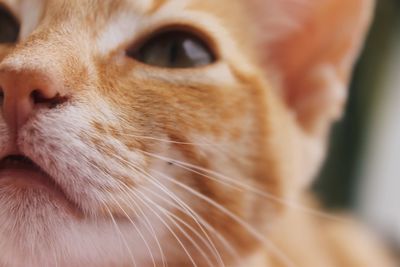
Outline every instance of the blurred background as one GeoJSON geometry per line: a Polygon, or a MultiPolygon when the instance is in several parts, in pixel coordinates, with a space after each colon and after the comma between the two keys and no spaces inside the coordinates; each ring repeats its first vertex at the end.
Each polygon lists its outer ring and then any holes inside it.
{"type": "Polygon", "coordinates": [[[376,12],[376,17],[363,54],[357,66],[350,93],[350,97],[347,107],[346,117],[336,125],[333,134],[328,159],[315,185],[315,190],[328,208],[335,209],[352,209],[365,221],[389,241],[400,256],[400,0],[377,0],[378,4],[376,12]]]}

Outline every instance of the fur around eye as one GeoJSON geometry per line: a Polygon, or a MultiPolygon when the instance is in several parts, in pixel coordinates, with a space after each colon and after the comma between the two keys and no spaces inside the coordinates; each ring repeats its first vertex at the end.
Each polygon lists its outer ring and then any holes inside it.
{"type": "Polygon", "coordinates": [[[146,41],[139,46],[132,49],[128,49],[127,55],[143,63],[154,66],[169,68],[192,68],[204,66],[211,64],[216,60],[215,56],[213,52],[202,39],[188,32],[175,30],[176,31],[168,31],[157,34],[146,41]]]}
{"type": "Polygon", "coordinates": [[[9,43],[15,43],[18,39],[19,34],[20,26],[16,18],[5,8],[1,6],[0,7],[0,44],[9,43]]]}

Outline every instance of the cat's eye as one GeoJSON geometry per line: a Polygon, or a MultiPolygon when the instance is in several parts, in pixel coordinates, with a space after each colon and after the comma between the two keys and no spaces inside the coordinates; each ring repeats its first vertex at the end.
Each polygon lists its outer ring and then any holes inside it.
{"type": "Polygon", "coordinates": [[[149,39],[141,44],[139,47],[135,47],[127,51],[127,55],[143,63],[154,66],[169,68],[194,68],[209,65],[215,61],[215,55],[208,45],[200,37],[186,31],[180,31],[177,30],[173,31],[167,31],[154,35],[149,39]]]}
{"type": "Polygon", "coordinates": [[[1,6],[0,7],[0,44],[15,43],[18,39],[20,27],[18,22],[16,18],[5,8],[1,6]]]}

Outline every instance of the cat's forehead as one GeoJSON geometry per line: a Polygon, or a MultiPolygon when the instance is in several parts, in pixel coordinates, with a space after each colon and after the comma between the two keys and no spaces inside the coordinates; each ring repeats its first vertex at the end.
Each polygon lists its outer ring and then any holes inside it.
{"type": "Polygon", "coordinates": [[[176,24],[194,26],[199,29],[213,29],[213,33],[218,31],[216,26],[221,20],[228,21],[230,17],[241,17],[234,14],[240,1],[230,1],[228,7],[222,3],[226,0],[217,1],[211,0],[82,0],[0,0],[4,5],[10,9],[21,22],[20,40],[26,40],[40,25],[43,31],[60,27],[66,32],[88,31],[94,33],[89,36],[96,36],[101,50],[105,52],[138,37],[142,32],[154,30],[176,24]]]}
{"type": "MultiPolygon", "coordinates": [[[[217,1],[203,0],[86,0],[82,1],[78,0],[0,0],[0,3],[4,4],[18,15],[25,16],[29,13],[42,11],[46,9],[50,11],[54,11],[57,9],[61,9],[64,11],[77,11],[91,13],[105,12],[110,13],[121,11],[121,8],[126,8],[126,11],[136,12],[138,14],[151,14],[158,11],[160,9],[170,6],[176,8],[194,9],[212,5],[217,1]]],[[[225,1],[219,1],[218,5],[225,1]]],[[[50,13],[45,15],[52,15],[50,13]]]]}
{"type": "Polygon", "coordinates": [[[91,10],[95,10],[97,8],[103,8],[107,6],[111,8],[123,3],[134,6],[140,10],[140,9],[144,11],[153,9],[158,6],[161,6],[163,3],[171,1],[169,0],[112,0],[114,1],[106,0],[101,0],[79,1],[73,0],[69,1],[63,0],[1,0],[0,2],[5,4],[13,8],[18,9],[22,6],[26,5],[30,5],[34,6],[38,9],[55,4],[62,4],[63,8],[67,9],[73,7],[91,7],[90,11],[91,10]]]}

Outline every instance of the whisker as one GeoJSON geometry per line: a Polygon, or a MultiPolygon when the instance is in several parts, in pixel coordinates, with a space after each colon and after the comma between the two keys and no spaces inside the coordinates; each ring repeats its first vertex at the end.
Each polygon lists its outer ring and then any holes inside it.
{"type": "MultiPolygon", "coordinates": [[[[214,234],[229,252],[232,256],[236,258],[236,262],[239,263],[240,259],[236,251],[230,243],[226,240],[224,236],[223,236],[211,225],[199,215],[193,211],[191,211],[195,214],[192,215],[195,216],[197,221],[198,220],[205,227],[214,234]]],[[[173,203],[167,199],[156,193],[148,189],[147,192],[160,199],[164,202],[171,206],[172,206],[185,213],[190,212],[191,212],[174,203],[173,203]]],[[[216,248],[214,249],[218,251],[216,248]]]]}
{"type": "Polygon", "coordinates": [[[216,147],[223,147],[223,145],[216,143],[218,144],[207,142],[208,141],[202,142],[185,142],[172,140],[168,139],[164,139],[155,137],[139,135],[122,133],[118,133],[122,136],[127,137],[131,137],[139,139],[143,139],[147,140],[156,141],[164,143],[173,144],[183,145],[194,146],[198,146],[205,147],[203,146],[216,147]]]}
{"type": "Polygon", "coordinates": [[[137,267],[137,265],[134,257],[131,250],[118,225],[113,215],[108,207],[104,202],[103,204],[109,215],[115,228],[119,235],[119,236],[124,244],[128,252],[134,266],[137,267]]]}
{"type": "MultiPolygon", "coordinates": [[[[134,204],[138,209],[141,213],[146,222],[145,228],[146,226],[146,228],[153,236],[159,249],[162,261],[163,267],[165,267],[168,265],[166,261],[165,255],[162,248],[158,238],[152,225],[148,219],[146,215],[141,208],[130,194],[123,194],[125,195],[133,202],[130,204],[134,204]]],[[[118,186],[121,193],[122,193],[126,192],[120,187],[123,186],[129,191],[136,196],[136,193],[130,188],[125,184],[119,181],[117,182],[119,182],[118,186]]],[[[140,235],[140,231],[136,228],[138,227],[133,223],[131,219],[126,213],[115,199],[114,200],[114,201],[126,215],[127,217],[131,222],[139,233],[140,235]]],[[[132,210],[135,214],[138,218],[139,216],[136,210],[132,208],[132,210]]],[[[98,167],[93,164],[92,163],[92,167],[93,167],[100,171],[98,167]]],[[[115,179],[109,175],[110,174],[104,174],[111,179],[115,179]]],[[[151,251],[149,251],[152,257],[152,259],[154,259],[152,254],[151,251]]],[[[143,235],[142,237],[143,241],[147,243],[144,239],[143,235]]],[[[132,170],[136,171],[138,170],[134,169],[132,170]]],[[[112,197],[111,193],[109,196],[112,197]]],[[[146,247],[149,248],[149,246],[146,247]]],[[[153,262],[155,265],[154,261],[153,262]]]]}
{"type": "Polygon", "coordinates": [[[244,220],[229,210],[210,198],[204,195],[184,184],[177,181],[166,175],[158,171],[156,172],[164,178],[186,190],[214,207],[234,220],[243,227],[256,239],[262,243],[273,252],[276,256],[280,258],[285,265],[289,267],[296,267],[296,265],[285,255],[283,253],[276,245],[272,243],[272,241],[267,239],[244,220]]]}
{"type": "Polygon", "coordinates": [[[147,203],[139,198],[140,201],[153,213],[168,230],[173,236],[177,241],[188,257],[194,267],[198,267],[198,266],[189,252],[185,246],[173,230],[157,212],[151,207],[150,207],[149,203],[147,203]]]}
{"type": "Polygon", "coordinates": [[[224,236],[221,235],[218,231],[199,215],[193,211],[192,212],[185,209],[179,205],[176,204],[163,197],[159,194],[157,194],[151,190],[147,190],[147,192],[151,194],[155,197],[160,199],[164,202],[171,206],[172,206],[185,213],[188,212],[194,213],[193,216],[195,216],[197,221],[198,219],[202,226],[203,225],[217,237],[222,244],[229,252],[232,256],[236,258],[236,262],[239,263],[240,259],[237,253],[237,252],[230,243],[226,240],[224,236]]]}
{"type": "Polygon", "coordinates": [[[173,199],[182,205],[188,210],[190,210],[190,215],[194,221],[195,221],[210,243],[213,248],[214,256],[217,257],[221,264],[221,266],[225,266],[221,257],[219,253],[211,239],[203,227],[196,219],[193,215],[193,212],[195,215],[195,212],[190,209],[183,201],[179,200],[179,198],[158,182],[158,180],[149,174],[142,170],[137,166],[123,159],[116,155],[114,156],[116,157],[122,161],[124,161],[129,167],[133,167],[135,171],[139,171],[148,178],[150,182],[159,187],[162,191],[168,195],[173,199]],[[134,168],[139,168],[137,169],[134,168]]]}
{"type": "MultiPolygon", "coordinates": [[[[232,212],[213,200],[191,188],[160,172],[153,170],[164,178],[186,190],[209,204],[213,206],[234,220],[247,230],[254,238],[258,240],[262,243],[273,252],[276,256],[280,258],[285,265],[289,267],[295,267],[295,264],[285,255],[282,252],[272,241],[265,238],[261,234],[245,221],[232,212]]],[[[173,231],[172,232],[173,234],[184,250],[194,265],[197,266],[193,259],[188,252],[186,248],[179,239],[173,231]]],[[[154,156],[160,158],[165,158],[148,152],[142,151],[145,154],[154,156]]],[[[153,213],[162,220],[156,212],[153,213]]],[[[170,227],[164,222],[171,232],[170,227]]],[[[130,166],[133,163],[127,162],[130,166]]],[[[145,201],[140,200],[145,204],[145,201]]]]}
{"type": "MultiPolygon", "coordinates": [[[[166,216],[166,218],[170,220],[178,229],[193,245],[200,253],[204,258],[207,262],[209,266],[213,267],[214,266],[212,262],[210,260],[205,252],[191,236],[179,225],[176,221],[177,216],[171,216],[171,213],[166,211],[167,210],[161,207],[142,193],[138,192],[141,196],[151,203],[166,216]]],[[[193,233],[197,234],[197,236],[200,236],[197,231],[196,231],[192,228],[186,223],[183,224],[194,232],[193,233]]],[[[183,222],[181,221],[183,220],[179,219],[177,220],[183,222]]],[[[202,236],[201,239],[203,239],[202,236]]]]}
{"type": "Polygon", "coordinates": [[[52,252],[54,253],[51,253],[54,259],[53,258],[55,265],[55,267],[58,267],[59,266],[58,261],[57,252],[55,251],[52,252]]]}
{"type": "Polygon", "coordinates": [[[204,228],[199,222],[196,218],[197,218],[196,213],[186,204],[177,196],[157,181],[154,177],[149,174],[145,173],[142,173],[148,178],[149,178],[152,183],[159,188],[172,199],[176,202],[182,207],[185,214],[189,215],[197,225],[203,233],[207,239],[209,244],[211,245],[213,249],[209,249],[212,251],[214,255],[221,264],[221,266],[226,266],[223,262],[222,258],[217,249],[215,245],[204,228]]]}
{"type": "Polygon", "coordinates": [[[238,190],[247,190],[260,196],[279,204],[282,204],[295,209],[300,210],[311,215],[339,222],[344,222],[344,219],[317,210],[288,200],[283,199],[266,192],[260,190],[248,184],[240,182],[241,179],[233,178],[227,176],[217,172],[185,162],[155,154],[145,151],[138,149],[137,150],[147,155],[164,161],[173,163],[174,165],[191,172],[202,176],[203,177],[238,190]],[[203,173],[209,174],[214,176],[209,176],[203,173]]]}
{"type": "MultiPolygon", "coordinates": [[[[146,228],[153,236],[156,242],[158,248],[160,252],[163,267],[165,267],[168,265],[165,256],[164,252],[161,246],[161,244],[153,227],[143,210],[137,203],[131,195],[127,193],[126,196],[133,202],[132,204],[136,207],[132,208],[131,208],[136,215],[137,216],[139,216],[137,212],[136,213],[136,209],[138,209],[142,215],[142,216],[146,222],[147,227],[146,228]]],[[[132,189],[122,183],[119,183],[123,186],[131,193],[137,196],[136,192],[132,189]]],[[[121,191],[126,192],[122,190],[121,188],[121,191]]]]}
{"type": "Polygon", "coordinates": [[[132,137],[134,138],[155,141],[162,143],[169,144],[186,146],[205,147],[211,147],[215,151],[223,154],[225,157],[232,158],[226,145],[223,145],[219,143],[214,142],[212,143],[206,140],[207,141],[201,142],[189,142],[177,141],[169,139],[164,139],[155,137],[139,135],[132,134],[120,133],[123,136],[132,137]]]}
{"type": "Polygon", "coordinates": [[[176,202],[182,207],[181,210],[186,214],[190,216],[200,229],[207,239],[209,244],[211,245],[212,249],[210,249],[219,262],[220,262],[221,266],[226,266],[223,262],[222,258],[213,242],[204,228],[199,222],[196,218],[197,217],[195,212],[174,194],[157,181],[156,179],[149,174],[143,173],[147,178],[149,178],[152,183],[159,188],[172,199],[176,202]]]}
{"type": "MultiPolygon", "coordinates": [[[[172,217],[180,223],[184,225],[186,227],[198,237],[204,245],[206,245],[209,250],[213,253],[215,253],[216,248],[214,248],[210,245],[210,241],[205,238],[193,227],[189,224],[171,212],[159,205],[158,204],[158,209],[160,209],[165,213],[172,217]]],[[[152,193],[150,194],[157,195],[149,189],[148,188],[147,193],[152,193]]],[[[217,258],[216,260],[221,260],[223,264],[223,262],[222,259],[217,258]]],[[[220,266],[225,266],[225,264],[224,264],[220,266]]]]}
{"type": "Polygon", "coordinates": [[[109,194],[109,197],[111,197],[113,201],[123,213],[124,215],[137,231],[140,237],[143,241],[147,249],[152,260],[153,266],[156,267],[156,264],[154,256],[148,243],[146,239],[143,235],[140,230],[135,223],[122,207],[119,203],[112,195],[113,194],[109,194]]]}
{"type": "MultiPolygon", "coordinates": [[[[189,252],[182,242],[176,234],[172,229],[158,213],[153,210],[155,209],[152,208],[145,202],[139,198],[137,199],[142,202],[160,221],[168,230],[174,237],[182,248],[194,267],[198,267],[192,256],[191,256],[189,252]]],[[[117,226],[114,218],[112,215],[111,211],[110,211],[107,206],[107,209],[115,225],[117,226]]]]}

